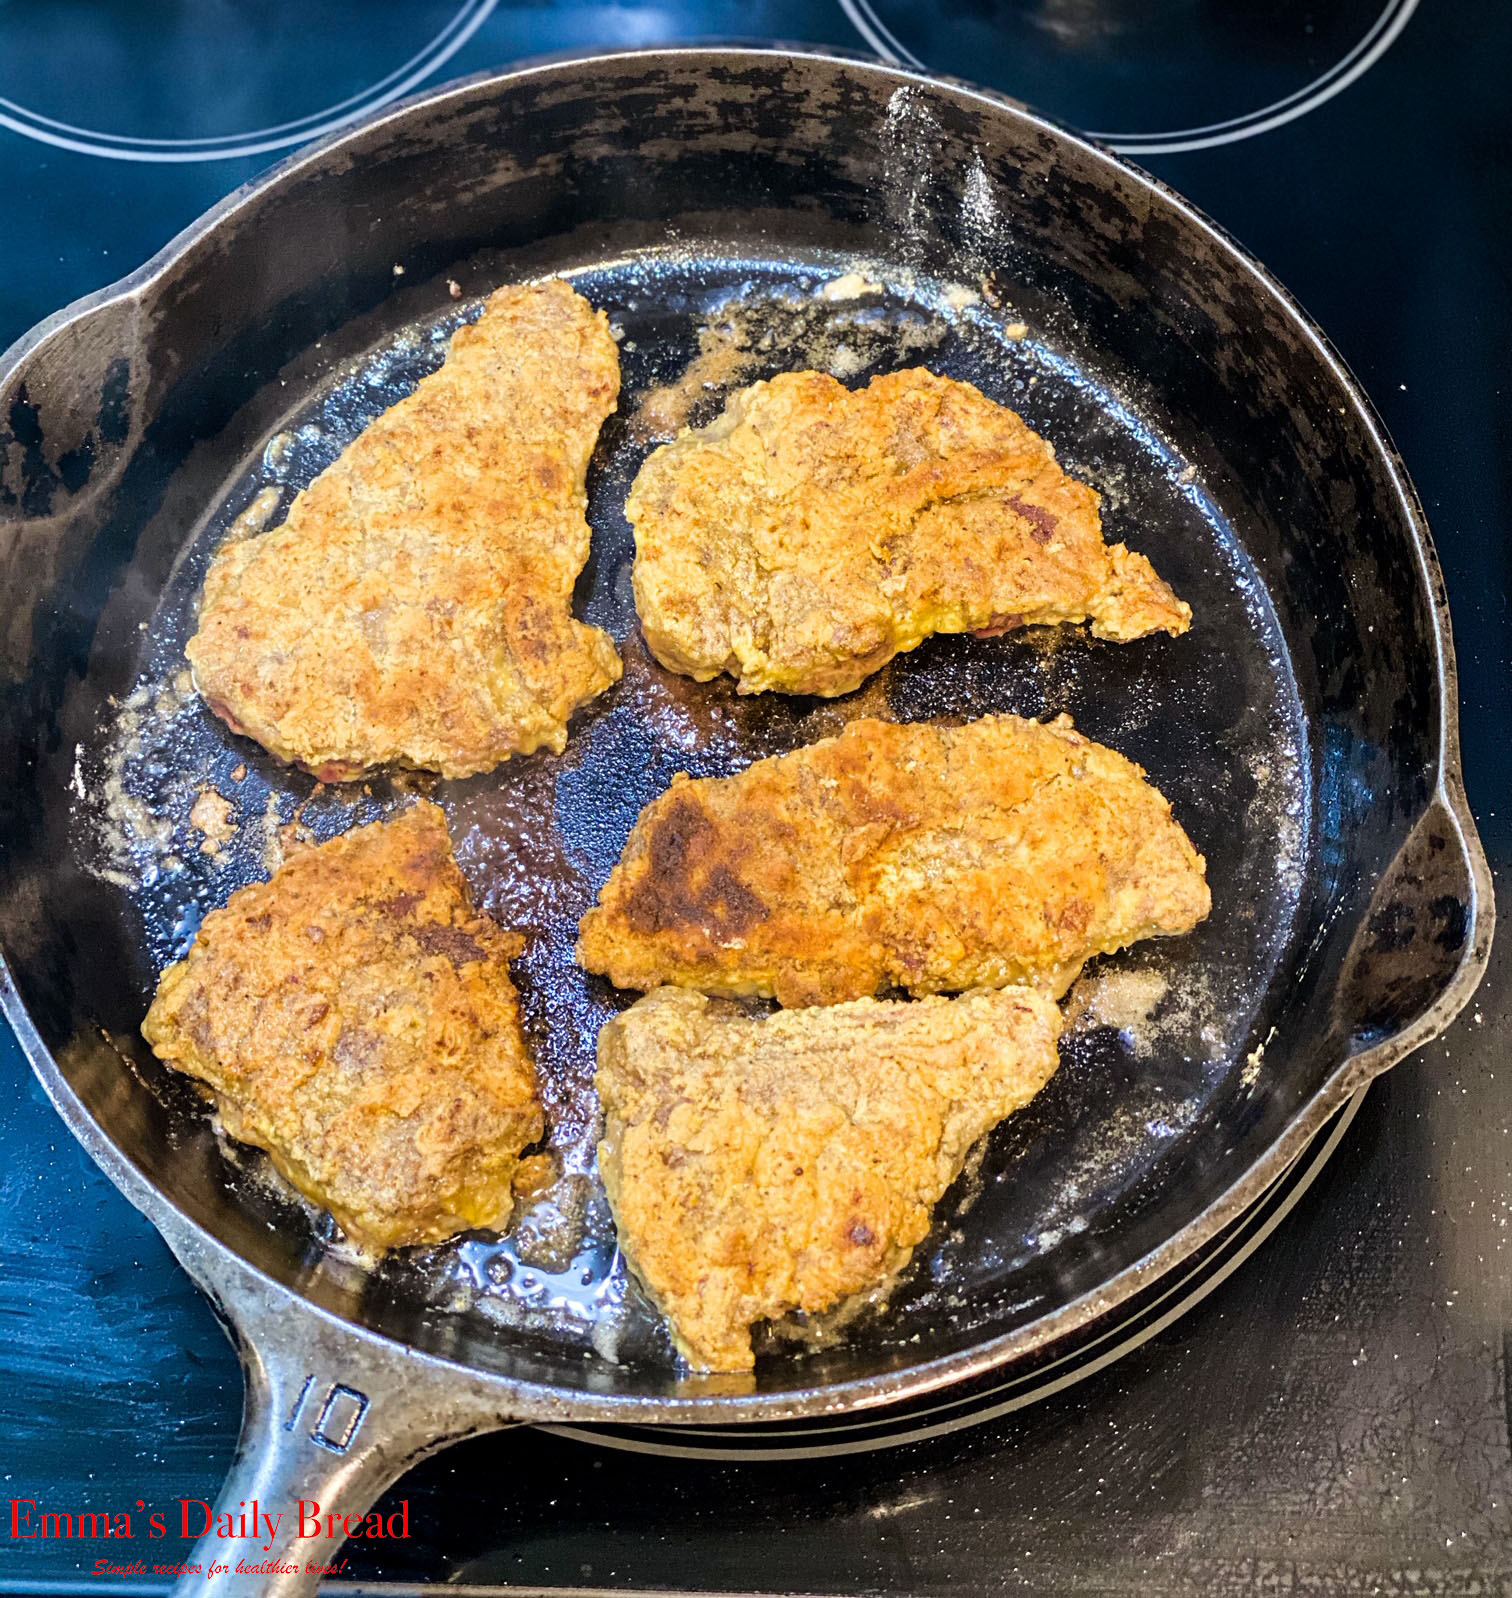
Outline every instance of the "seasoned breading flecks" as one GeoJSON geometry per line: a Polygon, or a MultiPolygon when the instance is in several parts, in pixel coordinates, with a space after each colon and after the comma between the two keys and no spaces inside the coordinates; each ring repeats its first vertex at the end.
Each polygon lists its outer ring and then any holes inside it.
{"type": "Polygon", "coordinates": [[[774,996],[786,1006],[835,1003],[899,986],[918,994],[1025,982],[1059,996],[1088,959],[1147,937],[1186,933],[1210,911],[1203,861],[1139,766],[1078,734],[1064,715],[1047,725],[998,714],[958,728],[855,720],[839,735],[722,779],[680,779],[642,812],[596,906],[581,921],[577,959],[621,987],[649,990],[665,982],[722,994],[774,996]]]}
{"type": "Polygon", "coordinates": [[[477,321],[455,332],[445,364],[372,424],[292,504],[281,526],[219,549],[207,574],[196,633],[186,649],[200,692],[218,715],[278,757],[334,781],[389,763],[463,776],[487,770],[512,754],[564,747],[569,715],[620,677],[620,662],[609,636],[572,618],[572,591],[589,551],[584,477],[602,421],[614,408],[619,386],[618,353],[605,319],[562,281],[496,291],[477,321]]]}
{"type": "Polygon", "coordinates": [[[892,658],[936,632],[994,634],[1024,625],[1089,622],[1095,635],[1124,642],[1157,631],[1184,633],[1192,615],[1141,554],[1103,543],[1096,492],[1061,471],[1051,446],[1011,411],[990,401],[971,385],[915,369],[880,377],[856,392],[818,371],[781,375],[734,394],[720,419],[653,452],[635,480],[626,508],[636,532],[634,595],[647,643],[662,665],[702,681],[729,672],[743,692],[846,694],[892,658]]]}
{"type": "Polygon", "coordinates": [[[512,1211],[511,1183],[520,1151],[542,1134],[543,1120],[507,965],[524,941],[472,910],[440,809],[422,801],[393,820],[363,827],[289,857],[270,881],[243,888],[205,918],[187,958],[165,970],[142,1031],[159,1058],[209,1087],[229,1135],[267,1150],[276,1168],[311,1201],[328,1209],[355,1243],[375,1249],[436,1242],[468,1228],[499,1228],[512,1211]]]}
{"type": "Polygon", "coordinates": [[[599,1033],[597,1082],[606,1115],[599,1164],[614,1213],[621,1251],[671,1325],[679,1349],[693,1366],[726,1372],[752,1367],[751,1325],[798,1311],[820,1314],[883,1284],[901,1270],[929,1230],[931,1210],[960,1171],[972,1145],[997,1122],[1032,1098],[1056,1070],[1059,1015],[1053,1002],[1023,987],[911,1002],[862,1000],[834,1007],[751,1018],[728,1003],[667,987],[638,1002],[599,1033]]]}

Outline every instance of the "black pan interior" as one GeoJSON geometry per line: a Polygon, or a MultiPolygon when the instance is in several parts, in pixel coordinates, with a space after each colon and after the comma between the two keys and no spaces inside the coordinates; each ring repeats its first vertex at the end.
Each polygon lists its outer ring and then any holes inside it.
{"type": "Polygon", "coordinates": [[[623,58],[471,87],[368,132],[252,199],[153,284],[39,362],[8,415],[38,439],[3,452],[9,666],[3,722],[5,957],[44,1039],[111,1138],[185,1210],[271,1274],[380,1331],[502,1373],[598,1393],[684,1393],[664,1331],[626,1276],[593,1167],[592,1037],[630,997],[572,965],[571,937],[641,807],[679,771],[718,775],[832,732],[859,713],[913,719],[1059,714],[1145,765],[1208,860],[1215,913],[1192,937],[1130,950],[1090,972],[1093,1011],[1064,1044],[1062,1071],[952,1192],[886,1314],[865,1316],[838,1341],[771,1342],[754,1384],[770,1394],[907,1368],[1019,1327],[1101,1285],[1195,1217],[1254,1162],[1348,1052],[1421,1009],[1427,990],[1398,991],[1366,1012],[1341,997],[1341,973],[1373,883],[1425,807],[1439,751],[1431,602],[1393,486],[1315,346],[1225,248],[1157,193],[1005,108],[858,65],[738,54],[623,58]],[[371,419],[441,361],[445,337],[497,282],[563,271],[620,330],[624,388],[589,477],[594,554],[578,588],[580,612],[623,642],[625,680],[577,718],[565,756],[537,755],[463,783],[410,777],[322,788],[230,734],[186,690],[181,653],[209,552],[248,509],[271,518],[371,419]],[[642,402],[714,346],[727,353],[690,392],[692,421],[705,420],[732,386],[814,364],[854,382],[913,363],[973,381],[1052,439],[1066,468],[1102,490],[1107,534],[1146,552],[1196,612],[1191,634],[1116,647],[1070,632],[932,640],[843,701],[754,697],[673,677],[651,663],[635,631],[623,495],[655,432],[642,402]],[[481,1236],[364,1267],[248,1153],[219,1142],[194,1093],[159,1068],[135,1034],[157,975],[234,887],[263,873],[279,826],[325,837],[389,811],[420,790],[442,802],[478,901],[531,939],[517,972],[564,1176],[504,1240],[481,1236]],[[219,857],[201,852],[187,812],[207,783],[233,802],[238,831],[219,857]]]}

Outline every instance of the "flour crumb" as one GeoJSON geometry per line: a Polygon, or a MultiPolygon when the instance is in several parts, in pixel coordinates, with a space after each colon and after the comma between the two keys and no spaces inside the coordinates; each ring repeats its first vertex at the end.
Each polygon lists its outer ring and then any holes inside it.
{"type": "Polygon", "coordinates": [[[1137,1054],[1149,1053],[1152,1047],[1151,1024],[1155,1012],[1167,995],[1169,987],[1166,977],[1158,971],[1113,969],[1097,972],[1078,981],[1069,996],[1066,1007],[1066,1031],[1088,1031],[1097,1027],[1112,1027],[1128,1038],[1137,1054]]]}
{"type": "Polygon", "coordinates": [[[843,380],[856,376],[870,364],[868,357],[846,345],[842,344],[835,347],[829,363],[829,373],[838,379],[843,380]]]}
{"type": "Polygon", "coordinates": [[[226,535],[226,543],[257,534],[263,530],[277,509],[282,497],[282,487],[277,485],[268,485],[261,489],[242,512],[233,521],[226,535]]]}
{"type": "Polygon", "coordinates": [[[234,805],[211,786],[202,791],[189,812],[189,824],[204,835],[199,845],[199,852],[213,857],[218,856],[227,842],[234,837],[238,829],[233,819],[234,805]]]}
{"type": "Polygon", "coordinates": [[[819,291],[821,298],[828,301],[845,301],[858,299],[864,295],[882,292],[882,284],[869,280],[861,271],[851,271],[825,283],[819,291]]]}
{"type": "Polygon", "coordinates": [[[277,790],[269,791],[262,822],[264,840],[261,863],[270,876],[281,866],[284,856],[281,834],[281,799],[277,790]]]}
{"type": "Polygon", "coordinates": [[[293,820],[276,828],[274,835],[277,844],[278,860],[281,864],[293,855],[317,845],[319,841],[317,835],[297,813],[293,820]]]}
{"type": "Polygon", "coordinates": [[[727,308],[720,308],[712,322],[698,331],[698,353],[677,380],[652,387],[644,396],[630,419],[631,432],[639,439],[648,442],[669,440],[689,423],[692,410],[699,400],[740,380],[756,361],[747,333],[727,308]]]}
{"type": "Polygon", "coordinates": [[[280,431],[269,440],[264,451],[264,468],[271,475],[281,474],[287,466],[290,452],[295,442],[295,435],[288,431],[280,431]]]}
{"type": "Polygon", "coordinates": [[[1252,1086],[1258,1078],[1266,1048],[1271,1040],[1276,1036],[1277,1028],[1273,1026],[1259,1045],[1247,1054],[1245,1066],[1241,1074],[1241,1082],[1246,1087],[1252,1086]]]}

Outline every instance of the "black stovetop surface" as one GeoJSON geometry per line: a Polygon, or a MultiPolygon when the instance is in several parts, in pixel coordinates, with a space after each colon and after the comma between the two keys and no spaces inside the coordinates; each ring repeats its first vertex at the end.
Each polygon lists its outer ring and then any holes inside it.
{"type": "MultiPolygon", "coordinates": [[[[886,50],[995,85],[1116,140],[1224,224],[1272,268],[1326,328],[1381,409],[1425,500],[1449,586],[1460,661],[1466,780],[1497,879],[1512,860],[1512,410],[1502,389],[1512,385],[1512,7],[1395,0],[1010,0],[931,8],[887,0],[669,0],[665,3],[205,3],[81,0],[25,8],[0,2],[0,347],[51,310],[132,268],[233,186],[354,103],[536,53],[739,34],[886,50]]],[[[430,1582],[536,1587],[850,1593],[985,1591],[1137,1595],[1269,1592],[1459,1594],[1512,1592],[1512,1290],[1512,967],[1504,943],[1478,996],[1449,1033],[1373,1086],[1331,1160],[1265,1246],[1195,1309],[1116,1364],[1029,1409],[934,1441],[830,1459],[735,1464],[624,1453],[524,1428],[462,1445],[417,1468],[392,1496],[410,1501],[410,1538],[352,1556],[346,1575],[383,1592],[430,1582]]],[[[78,1512],[213,1498],[234,1444],[242,1382],[231,1347],[152,1229],[120,1199],[55,1119],[8,1034],[0,1033],[0,1591],[161,1591],[166,1583],[90,1576],[101,1545],[11,1538],[10,1498],[78,1512]]]]}

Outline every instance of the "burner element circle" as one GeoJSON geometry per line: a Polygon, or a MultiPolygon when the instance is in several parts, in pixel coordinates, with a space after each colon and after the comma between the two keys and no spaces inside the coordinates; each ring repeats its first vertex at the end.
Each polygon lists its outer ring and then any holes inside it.
{"type": "Polygon", "coordinates": [[[872,50],[892,64],[962,77],[1013,94],[1128,155],[1159,155],[1215,147],[1258,135],[1310,113],[1363,76],[1395,42],[1418,7],[1416,0],[1326,0],[1319,5],[1216,0],[979,0],[962,7],[912,5],[905,0],[838,0],[847,17],[872,50]]]}
{"type": "MultiPolygon", "coordinates": [[[[137,17],[127,35],[112,37],[102,28],[67,27],[66,37],[84,46],[77,54],[38,43],[39,61],[12,51],[0,65],[0,125],[28,138],[66,150],[108,159],[145,163],[188,163],[263,155],[312,141],[413,91],[462,48],[494,10],[499,0],[463,0],[462,4],[421,8],[446,19],[421,49],[341,99],[268,125],[195,137],[167,137],[106,131],[78,124],[6,96],[10,81],[27,82],[29,99],[35,101],[47,66],[53,91],[71,98],[82,88],[91,105],[107,104],[138,121],[155,116],[155,95],[187,65],[201,70],[193,91],[210,102],[213,115],[223,121],[233,117],[238,102],[261,106],[268,86],[255,80],[255,69],[267,59],[250,48],[244,55],[242,76],[210,59],[191,33],[165,26],[152,29],[137,17]],[[105,81],[91,81],[91,68],[105,67],[105,81]]],[[[396,29],[376,27],[383,14],[350,7],[353,27],[370,18],[359,47],[336,19],[329,53],[314,48],[308,13],[286,4],[290,29],[285,34],[265,16],[259,23],[258,42],[266,49],[269,37],[289,39],[299,48],[298,82],[284,85],[291,97],[321,74],[323,61],[334,69],[337,56],[349,64],[354,53],[375,57],[398,40],[396,29]]]]}

